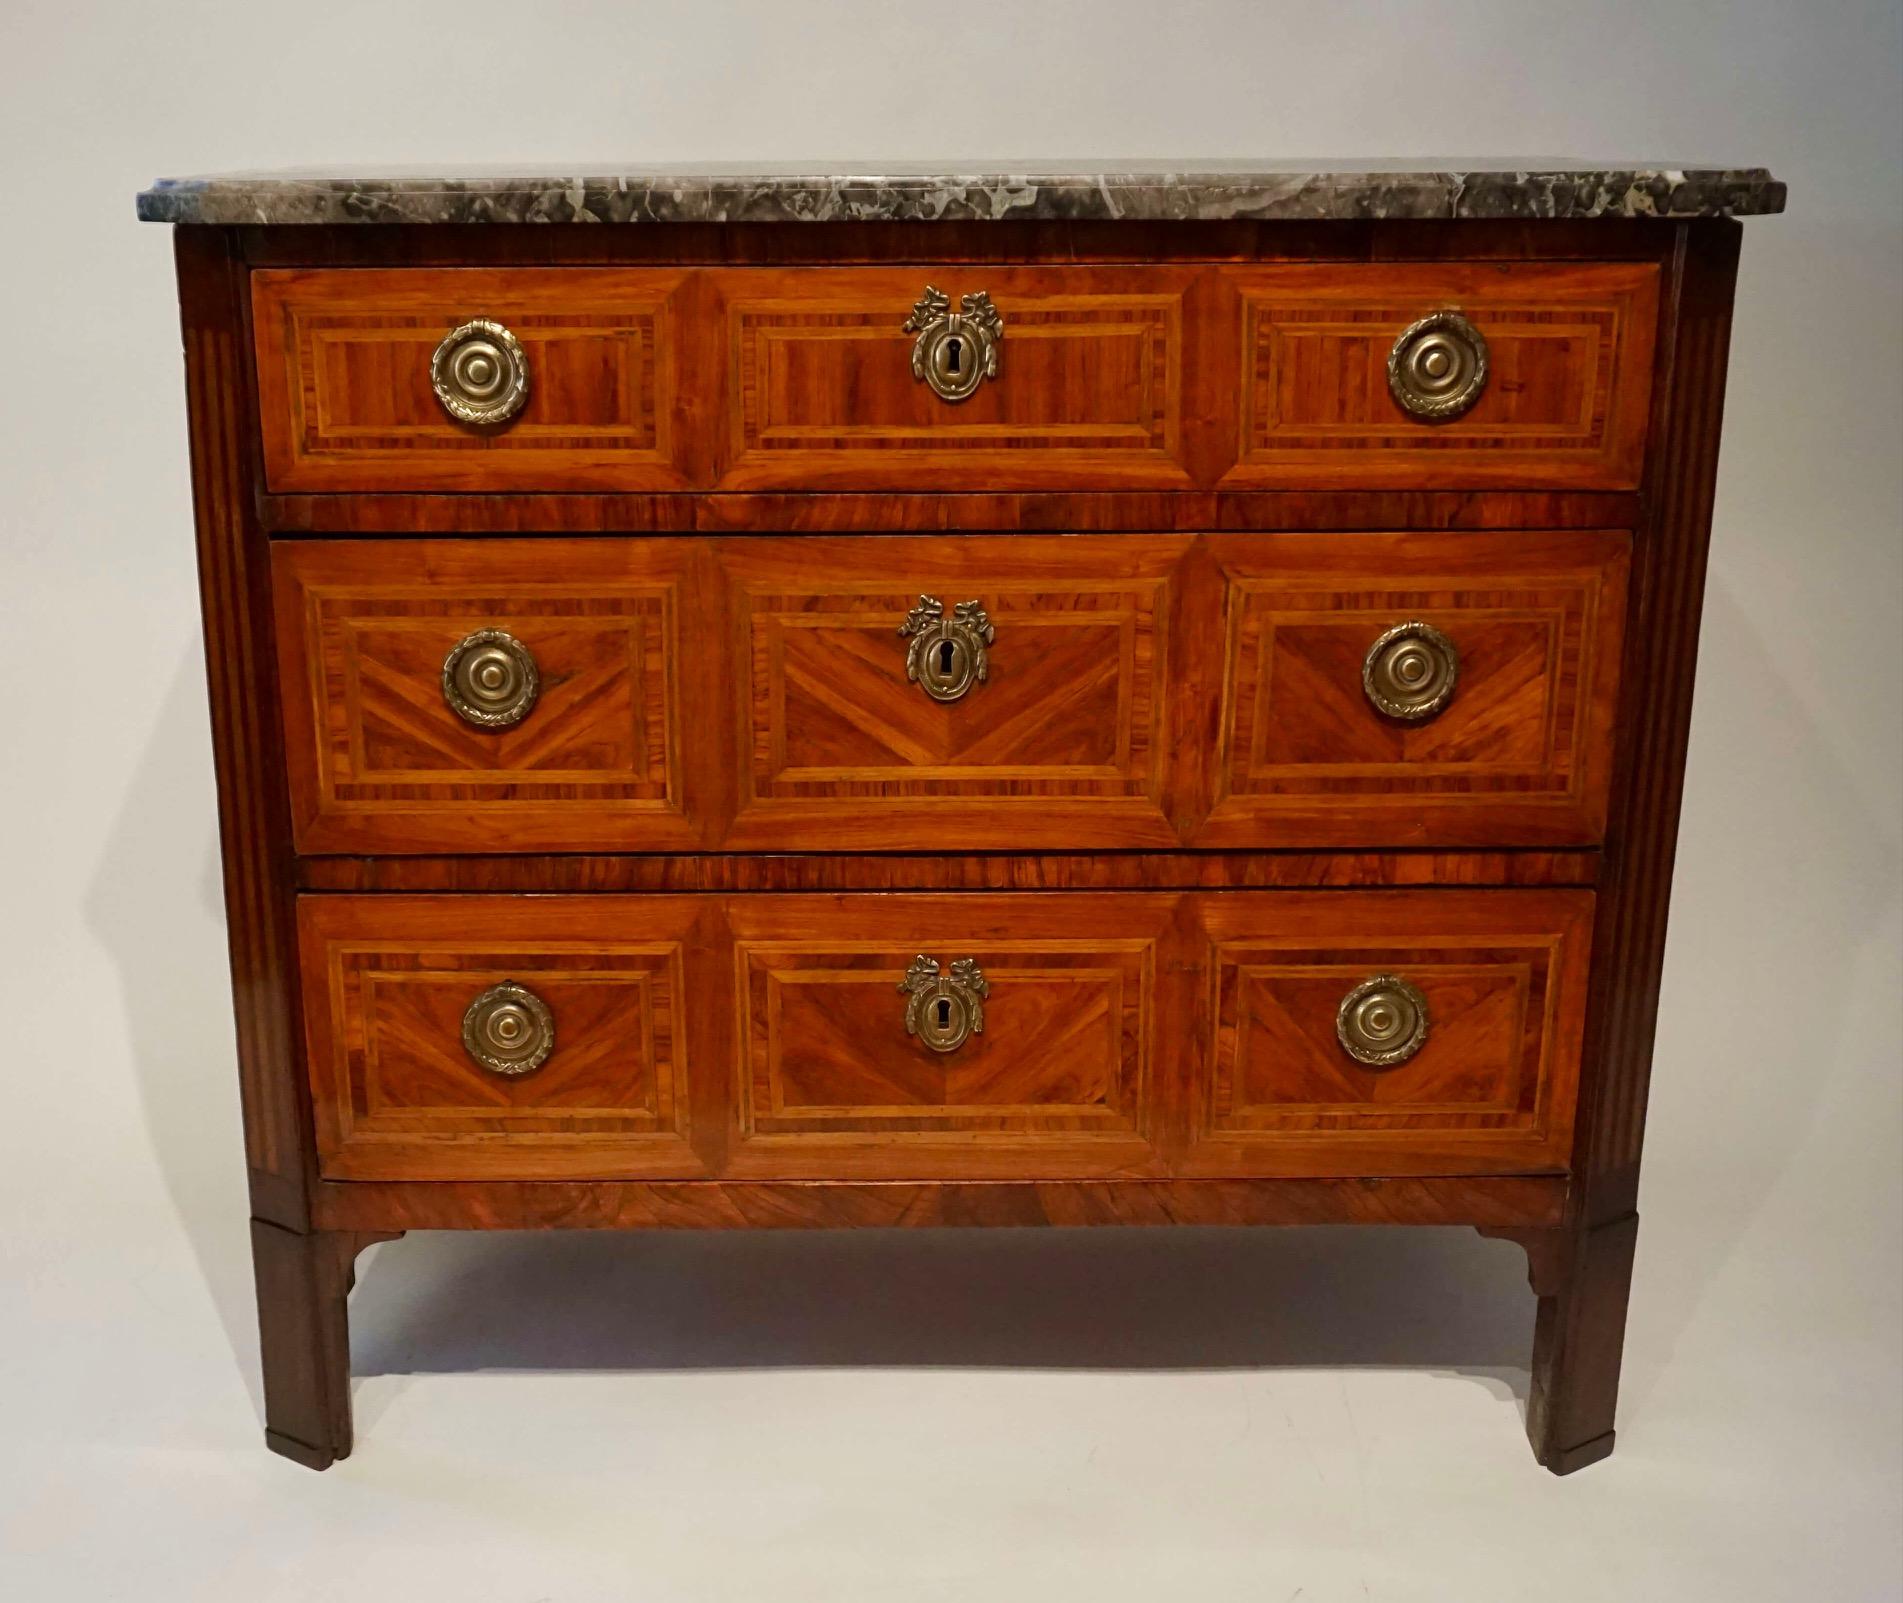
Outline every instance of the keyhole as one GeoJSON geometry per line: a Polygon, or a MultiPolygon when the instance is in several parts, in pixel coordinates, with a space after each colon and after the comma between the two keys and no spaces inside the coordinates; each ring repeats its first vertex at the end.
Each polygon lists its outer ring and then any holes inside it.
{"type": "Polygon", "coordinates": [[[955,376],[960,372],[962,341],[955,336],[948,339],[946,348],[947,354],[947,367],[950,374],[955,376]]]}
{"type": "Polygon", "coordinates": [[[955,659],[955,648],[952,642],[947,641],[940,644],[939,651],[939,668],[942,675],[949,676],[953,670],[955,659]]]}
{"type": "Polygon", "coordinates": [[[951,1007],[948,999],[940,998],[937,1002],[938,1025],[941,1030],[948,1029],[951,1021],[951,1007]]]}

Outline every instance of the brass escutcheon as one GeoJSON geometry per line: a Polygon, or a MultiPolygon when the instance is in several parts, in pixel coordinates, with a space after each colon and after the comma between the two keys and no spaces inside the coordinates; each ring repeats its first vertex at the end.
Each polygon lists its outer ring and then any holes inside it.
{"type": "Polygon", "coordinates": [[[970,397],[984,380],[998,377],[999,343],[1003,336],[1002,318],[985,290],[963,295],[958,312],[951,312],[949,296],[929,284],[902,326],[904,332],[916,334],[911,361],[915,378],[926,383],[942,400],[955,403],[970,397]]]}
{"type": "Polygon", "coordinates": [[[479,728],[503,728],[520,722],[534,706],[539,692],[539,673],[535,659],[526,646],[501,629],[483,629],[464,637],[446,656],[442,670],[442,688],[447,703],[460,718],[479,728]]]}
{"type": "Polygon", "coordinates": [[[1342,1047],[1354,1061],[1373,1067],[1389,1067],[1408,1060],[1422,1048],[1428,1033],[1428,1011],[1425,997],[1414,985],[1395,975],[1376,975],[1355,986],[1341,1001],[1337,1015],[1337,1036],[1342,1047]]]}
{"type": "Polygon", "coordinates": [[[469,1055],[483,1068],[500,1075],[512,1077],[530,1073],[545,1061],[554,1047],[554,1023],[551,1011],[544,1002],[526,987],[510,980],[491,987],[476,997],[468,1006],[462,1022],[462,1041],[469,1055]]]}
{"type": "Polygon", "coordinates": [[[907,676],[936,701],[953,702],[964,696],[974,683],[986,681],[989,672],[988,649],[997,632],[977,600],[958,602],[948,618],[941,600],[921,593],[917,606],[909,613],[897,632],[909,641],[907,652],[907,676]]]}
{"type": "Polygon", "coordinates": [[[1487,342],[1477,327],[1456,310],[1444,310],[1420,319],[1404,330],[1394,343],[1387,362],[1388,383],[1395,401],[1411,415],[1429,421],[1444,421],[1462,414],[1478,400],[1487,383],[1489,359],[1487,342]]]}
{"type": "Polygon", "coordinates": [[[1363,664],[1363,690],[1377,710],[1391,717],[1408,721],[1424,721],[1444,709],[1452,699],[1458,679],[1459,653],[1450,637],[1422,621],[1401,622],[1382,633],[1369,649],[1363,664]]]}
{"type": "Polygon", "coordinates": [[[972,1035],[984,1032],[984,1002],[990,987],[975,959],[959,958],[943,973],[937,960],[922,954],[915,957],[897,990],[907,996],[904,1022],[906,1033],[936,1052],[949,1053],[963,1044],[972,1035]]]}
{"type": "Polygon", "coordinates": [[[526,402],[529,385],[527,360],[516,337],[502,323],[478,318],[453,329],[435,349],[431,361],[431,384],[441,404],[456,420],[476,426],[496,425],[514,416],[526,402]]]}

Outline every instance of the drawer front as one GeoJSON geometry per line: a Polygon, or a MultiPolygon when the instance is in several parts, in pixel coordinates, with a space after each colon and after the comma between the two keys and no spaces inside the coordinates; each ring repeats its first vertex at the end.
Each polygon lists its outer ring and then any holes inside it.
{"type": "Polygon", "coordinates": [[[1192,1175],[1289,1176],[1461,1174],[1565,1169],[1570,1159],[1589,959],[1592,896],[1571,890],[1451,891],[1235,894],[1197,898],[1194,957],[1207,1021],[1192,1074],[1189,1141],[1179,1172],[1192,1175]],[[1410,1009],[1417,1009],[1425,1033],[1412,1054],[1392,1063],[1360,1062],[1344,1041],[1343,1007],[1359,990],[1369,1033],[1345,1032],[1360,1050],[1397,1054],[1413,1042],[1410,1009]]]}
{"type": "Polygon", "coordinates": [[[461,896],[307,895],[298,906],[302,989],[321,1171],[333,1179],[629,1178],[884,1179],[1338,1176],[1563,1172],[1569,1161],[1593,913],[1587,890],[1322,891],[1318,892],[461,896]]]}
{"type": "MultiPolygon", "coordinates": [[[[1222,482],[1228,488],[1511,485],[1629,489],[1640,481],[1658,310],[1658,268],[1650,263],[1551,264],[1296,265],[1228,270],[1224,279],[1240,297],[1242,362],[1237,407],[1240,420],[1238,461],[1222,482]],[[1481,335],[1487,360],[1484,381],[1472,405],[1449,415],[1419,416],[1397,400],[1388,369],[1397,344],[1422,318],[1454,309],[1481,335]]],[[[1416,385],[1428,405],[1457,403],[1460,353],[1444,349],[1433,356],[1452,388],[1416,385]]]]}
{"type": "Polygon", "coordinates": [[[1207,542],[1221,581],[1223,619],[1205,663],[1220,685],[1193,698],[1222,706],[1212,808],[1192,842],[1207,846],[1591,845],[1604,834],[1631,537],[1621,530],[1555,533],[1219,537],[1207,542]]]}
{"type": "Polygon", "coordinates": [[[1177,839],[1163,806],[1165,762],[1172,744],[1169,700],[1173,577],[1190,541],[1172,537],[731,540],[719,548],[733,620],[730,639],[740,737],[739,810],[726,844],[735,849],[898,848],[952,850],[1022,847],[1170,845],[1177,839]]]}
{"type": "Polygon", "coordinates": [[[622,900],[469,897],[304,897],[299,906],[300,959],[320,1172],[337,1179],[479,1179],[588,1177],[692,1177],[706,1172],[689,1143],[689,949],[698,904],[687,898],[622,900]],[[546,1027],[550,1049],[539,1063],[521,1055],[546,1027]],[[478,1051],[488,1052],[502,1068],[478,1060],[478,1051]]]}
{"type": "Polygon", "coordinates": [[[683,849],[706,842],[703,795],[716,754],[689,734],[688,704],[711,708],[716,698],[706,651],[683,654],[680,640],[705,635],[692,571],[704,555],[692,541],[278,542],[272,550],[279,664],[296,843],[306,852],[683,849]],[[468,672],[497,674],[498,699],[452,702],[445,669],[460,650],[468,672]],[[532,673],[533,701],[518,694],[532,673]]]}
{"type": "MultiPolygon", "coordinates": [[[[1001,268],[969,264],[895,269],[738,269],[708,273],[725,360],[726,406],[719,447],[719,486],[732,489],[794,486],[898,489],[1177,486],[1190,482],[1184,399],[1197,379],[1186,346],[1193,268],[1001,268]],[[907,328],[929,285],[945,291],[951,316],[970,294],[984,292],[997,313],[996,371],[960,399],[944,399],[913,367],[939,320],[928,308],[907,328]]],[[[985,360],[986,334],[969,329],[959,337],[965,372],[985,360]]]]}
{"type": "MultiPolygon", "coordinates": [[[[261,269],[251,276],[265,475],[275,491],[462,490],[665,490],[685,486],[683,423],[677,414],[680,328],[676,303],[689,275],[670,269],[261,269]],[[490,425],[453,416],[432,382],[432,357],[451,331],[480,320],[500,324],[513,337],[526,373],[526,396],[516,414],[490,425]]],[[[487,350],[479,356],[493,378],[496,360],[487,350]]]]}
{"type": "Polygon", "coordinates": [[[273,550],[279,661],[295,839],[302,852],[1013,850],[1595,845],[1604,835],[1630,540],[1622,530],[1545,533],[441,541],[282,541],[273,550]],[[1405,675],[1431,657],[1425,704],[1405,675]],[[463,679],[493,673],[501,706],[463,679]]]}
{"type": "Polygon", "coordinates": [[[1151,895],[740,897],[728,906],[738,1034],[734,1049],[737,1131],[727,1172],[761,1178],[1074,1177],[1160,1173],[1154,1145],[1160,944],[1174,899],[1151,895]]]}

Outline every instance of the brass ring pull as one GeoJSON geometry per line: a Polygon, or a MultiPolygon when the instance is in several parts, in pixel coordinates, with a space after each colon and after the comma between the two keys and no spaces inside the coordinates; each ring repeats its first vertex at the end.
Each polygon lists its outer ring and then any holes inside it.
{"type": "Polygon", "coordinates": [[[1388,384],[1396,402],[1411,415],[1429,421],[1447,421],[1467,411],[1479,398],[1487,383],[1489,363],[1488,343],[1477,327],[1457,311],[1447,310],[1430,314],[1406,328],[1394,343],[1387,362],[1388,384]]]}
{"type": "Polygon", "coordinates": [[[514,1077],[532,1072],[547,1059],[554,1047],[554,1021],[549,1007],[526,987],[510,980],[488,988],[471,1002],[463,1017],[462,1036],[465,1049],[480,1066],[499,1075],[514,1077]]]}
{"type": "Polygon", "coordinates": [[[962,296],[959,311],[953,313],[949,296],[929,284],[902,326],[904,332],[916,334],[911,361],[915,379],[926,383],[941,399],[955,404],[971,396],[985,379],[996,379],[999,368],[999,344],[1003,335],[1002,318],[985,290],[962,296]]]}
{"type": "Polygon", "coordinates": [[[977,600],[958,602],[948,618],[941,600],[921,593],[918,604],[907,616],[897,632],[910,642],[907,651],[907,676],[936,701],[950,703],[963,697],[974,683],[986,681],[988,674],[988,649],[997,632],[977,600]]]}
{"type": "Polygon", "coordinates": [[[483,629],[470,634],[453,647],[445,659],[441,677],[444,696],[451,709],[468,724],[485,728],[504,728],[520,722],[532,709],[539,693],[539,670],[530,649],[501,629],[483,629]]]}
{"type": "Polygon", "coordinates": [[[1417,987],[1395,975],[1376,975],[1354,987],[1341,1001],[1337,1015],[1337,1036],[1342,1047],[1356,1062],[1373,1067],[1392,1067],[1414,1056],[1426,1041],[1429,1021],[1426,999],[1417,987]]]}
{"type": "Polygon", "coordinates": [[[1444,709],[1453,697],[1458,679],[1459,653],[1450,637],[1422,621],[1407,621],[1384,631],[1369,649],[1363,664],[1363,689],[1369,701],[1384,715],[1407,721],[1424,721],[1444,709]]]}
{"type": "Polygon", "coordinates": [[[952,1053],[972,1035],[984,1032],[984,1002],[990,987],[975,959],[957,959],[942,973],[938,961],[922,954],[915,958],[897,989],[908,997],[904,1019],[905,1031],[935,1052],[952,1053]]]}
{"type": "Polygon", "coordinates": [[[436,347],[431,360],[431,384],[440,402],[453,419],[476,426],[501,424],[520,411],[528,396],[529,374],[526,358],[516,337],[503,324],[487,319],[475,319],[452,330],[436,347]]]}

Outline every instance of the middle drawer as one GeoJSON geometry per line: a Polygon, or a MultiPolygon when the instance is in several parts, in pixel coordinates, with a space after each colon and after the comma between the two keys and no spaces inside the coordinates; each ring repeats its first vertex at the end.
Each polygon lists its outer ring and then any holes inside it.
{"type": "Polygon", "coordinates": [[[1630,535],[1597,530],[1556,532],[286,541],[273,548],[279,662],[296,843],[305,852],[968,850],[1593,845],[1603,833],[1630,535]]]}

